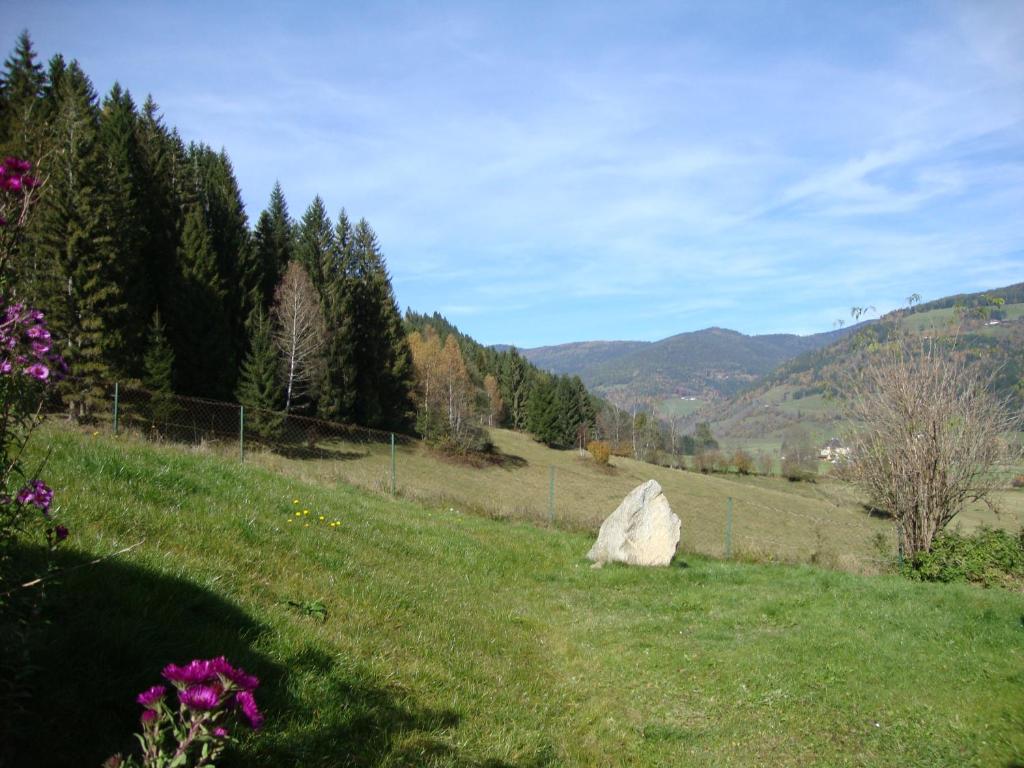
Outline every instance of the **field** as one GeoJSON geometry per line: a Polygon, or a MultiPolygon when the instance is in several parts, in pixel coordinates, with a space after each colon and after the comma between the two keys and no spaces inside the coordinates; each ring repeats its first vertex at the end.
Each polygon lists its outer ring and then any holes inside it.
{"type": "MultiPolygon", "coordinates": [[[[34,673],[32,711],[14,738],[26,766],[97,765],[115,749],[130,748],[138,714],[133,695],[156,681],[164,663],[223,653],[262,677],[258,697],[268,717],[265,730],[243,740],[225,765],[324,766],[810,766],[1006,766],[1024,760],[1024,649],[1020,641],[1024,597],[1008,591],[913,583],[894,576],[866,577],[803,566],[737,564],[685,554],[667,569],[592,568],[583,558],[592,536],[516,522],[501,522],[441,507],[372,495],[326,478],[326,467],[285,477],[252,463],[127,440],[52,430],[48,473],[73,534],[59,564],[69,569],[138,541],[141,546],[116,558],[68,571],[51,591],[52,608],[34,648],[46,662],[34,673]],[[324,622],[305,608],[316,602],[327,610],[324,622]]],[[[785,495],[767,481],[691,478],[693,493],[734,490],[737,499],[759,497],[822,504],[813,485],[785,495]]],[[[700,506],[677,501],[690,542],[700,506]]],[[[618,481],[632,483],[624,466],[618,481]]]]}
{"type": "MultiPolygon", "coordinates": [[[[879,534],[892,543],[890,524],[866,514],[862,506],[839,485],[828,482],[813,485],[812,494],[792,494],[788,480],[772,479],[756,488],[734,476],[709,476],[660,467],[614,456],[611,469],[604,470],[578,451],[553,451],[534,442],[526,435],[504,430],[490,430],[497,448],[505,460],[497,465],[475,468],[443,459],[419,444],[397,448],[397,490],[402,497],[503,519],[548,523],[552,466],[554,470],[553,522],[560,528],[593,532],[631,489],[650,478],[658,480],[683,524],[683,546],[689,551],[718,556],[724,552],[728,498],[733,500],[732,549],[752,557],[804,562],[826,560],[853,570],[875,570],[880,556],[875,540],[879,534]]],[[[388,445],[336,445],[332,446],[328,458],[294,460],[269,452],[251,455],[250,462],[278,473],[321,484],[349,483],[380,492],[389,488],[390,458],[388,445]]]]}
{"type": "Polygon", "coordinates": [[[663,400],[659,402],[656,408],[656,412],[659,418],[665,419],[672,416],[686,417],[690,416],[700,410],[707,402],[706,400],[697,399],[689,400],[678,397],[671,397],[663,400]]]}

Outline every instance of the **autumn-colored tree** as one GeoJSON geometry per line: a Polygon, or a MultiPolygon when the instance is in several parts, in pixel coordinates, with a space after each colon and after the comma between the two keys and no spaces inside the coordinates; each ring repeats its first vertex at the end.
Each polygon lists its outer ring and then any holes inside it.
{"type": "Polygon", "coordinates": [[[474,388],[454,334],[449,334],[443,345],[433,327],[427,326],[423,333],[415,332],[409,336],[409,347],[412,354],[416,382],[417,430],[429,441],[461,452],[479,446],[480,431],[473,422],[472,415],[474,396],[474,388]]]}
{"type": "Polygon", "coordinates": [[[732,456],[731,462],[733,466],[740,475],[749,475],[753,469],[754,463],[753,457],[747,452],[742,449],[736,449],[732,456]]]}
{"type": "Polygon", "coordinates": [[[488,400],[489,407],[488,420],[488,426],[500,425],[504,418],[505,412],[505,407],[502,399],[499,385],[495,375],[489,374],[484,377],[484,387],[488,400]]]}

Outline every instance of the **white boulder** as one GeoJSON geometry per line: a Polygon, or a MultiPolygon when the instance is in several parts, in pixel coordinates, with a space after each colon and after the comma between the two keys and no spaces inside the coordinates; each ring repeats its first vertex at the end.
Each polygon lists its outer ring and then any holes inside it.
{"type": "Polygon", "coordinates": [[[587,554],[587,558],[599,565],[609,562],[621,562],[634,565],[657,566],[667,566],[674,556],[680,539],[681,519],[673,513],[660,485],[652,479],[635,488],[627,495],[619,506],[602,524],[595,544],[587,554]]]}

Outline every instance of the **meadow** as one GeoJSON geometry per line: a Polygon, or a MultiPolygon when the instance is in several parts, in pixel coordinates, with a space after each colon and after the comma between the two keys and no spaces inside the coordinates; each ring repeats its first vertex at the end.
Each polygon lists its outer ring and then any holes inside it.
{"type": "MultiPolygon", "coordinates": [[[[784,495],[765,481],[681,476],[698,502],[675,504],[684,517],[684,551],[668,569],[590,568],[584,557],[592,535],[512,520],[497,520],[441,505],[366,493],[316,467],[305,471],[202,452],[50,427],[33,448],[37,459],[50,444],[48,472],[72,535],[57,561],[64,574],[50,589],[51,606],[34,647],[42,663],[35,673],[31,711],[15,738],[28,766],[97,765],[114,750],[129,748],[139,712],[133,695],[156,682],[163,664],[223,654],[263,679],[257,696],[268,718],[264,731],[243,738],[222,765],[385,766],[805,766],[1008,766],[1024,761],[1024,597],[1011,591],[910,582],[895,576],[866,577],[814,567],[726,562],[691,553],[699,535],[699,494],[716,499],[722,488],[788,503],[783,510],[824,503],[812,485],[784,495]],[[90,566],[88,561],[135,544],[131,551],[90,566]]],[[[609,478],[629,486],[639,469],[623,465],[609,478]]],[[[537,492],[525,478],[516,479],[526,495],[537,492]]]]}

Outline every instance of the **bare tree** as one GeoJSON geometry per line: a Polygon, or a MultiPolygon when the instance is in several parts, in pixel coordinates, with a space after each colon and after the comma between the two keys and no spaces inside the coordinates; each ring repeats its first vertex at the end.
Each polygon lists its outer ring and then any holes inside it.
{"type": "Polygon", "coordinates": [[[322,360],[321,354],[326,340],[326,325],[318,294],[304,267],[297,262],[291,261],[275,291],[275,302],[272,311],[274,343],[281,352],[284,366],[286,393],[285,412],[290,411],[294,403],[309,392],[319,377],[322,360]]]}
{"type": "Polygon", "coordinates": [[[983,501],[992,506],[990,495],[999,483],[994,469],[1009,456],[1005,436],[1019,426],[1019,418],[989,392],[990,380],[954,350],[929,340],[897,340],[876,353],[870,365],[849,383],[848,413],[854,425],[851,459],[843,472],[865,490],[873,504],[894,516],[905,555],[930,550],[935,536],[970,502],[983,501]]]}

